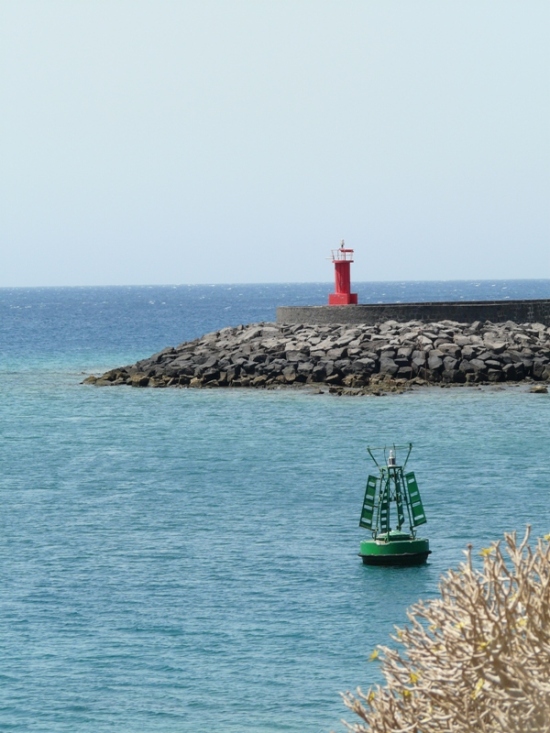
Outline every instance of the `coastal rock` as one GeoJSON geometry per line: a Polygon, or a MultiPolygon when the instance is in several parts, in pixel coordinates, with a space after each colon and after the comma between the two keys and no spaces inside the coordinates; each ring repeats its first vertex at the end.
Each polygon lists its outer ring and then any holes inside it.
{"type": "Polygon", "coordinates": [[[392,391],[395,384],[400,392],[408,385],[427,383],[440,385],[529,380],[544,382],[550,381],[550,329],[539,323],[528,324],[477,322],[469,324],[450,321],[429,324],[413,321],[404,324],[390,320],[379,324],[349,327],[345,325],[314,326],[262,323],[246,326],[228,327],[174,347],[170,346],[132,365],[113,369],[100,376],[89,375],[83,382],[97,386],[170,387],[212,388],[233,387],[269,388],[324,383],[339,394],[355,390],[375,394],[381,390],[392,391]]]}

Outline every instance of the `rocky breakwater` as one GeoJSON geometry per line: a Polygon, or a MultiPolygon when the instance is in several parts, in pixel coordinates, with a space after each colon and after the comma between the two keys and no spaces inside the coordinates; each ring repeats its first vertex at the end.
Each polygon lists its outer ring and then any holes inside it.
{"type": "Polygon", "coordinates": [[[175,347],[169,347],[133,365],[114,369],[99,377],[91,376],[83,381],[100,386],[129,385],[136,387],[243,387],[270,388],[301,385],[326,386],[332,391],[367,392],[402,389],[411,384],[450,384],[513,382],[525,380],[546,381],[550,379],[550,328],[540,323],[496,323],[476,321],[470,324],[447,321],[432,323],[387,321],[376,325],[333,325],[325,326],[261,323],[245,326],[229,327],[175,347]]]}

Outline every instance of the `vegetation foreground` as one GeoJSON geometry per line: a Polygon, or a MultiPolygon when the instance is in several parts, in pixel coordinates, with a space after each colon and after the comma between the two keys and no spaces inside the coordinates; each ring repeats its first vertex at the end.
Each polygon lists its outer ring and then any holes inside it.
{"type": "Polygon", "coordinates": [[[550,535],[538,540],[535,550],[528,545],[529,528],[522,542],[518,544],[515,533],[505,535],[504,546],[499,541],[481,551],[483,562],[481,570],[474,567],[471,545],[467,549],[465,563],[442,578],[439,598],[413,605],[408,612],[410,625],[397,629],[393,639],[400,644],[400,651],[379,645],[371,659],[380,659],[385,685],[344,695],[345,703],[362,721],[345,725],[356,733],[550,733],[550,543],[550,535]]]}

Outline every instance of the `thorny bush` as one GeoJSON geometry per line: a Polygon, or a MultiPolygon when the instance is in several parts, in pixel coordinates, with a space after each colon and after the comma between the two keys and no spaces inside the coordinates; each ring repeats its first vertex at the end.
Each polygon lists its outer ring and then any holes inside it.
{"type": "Polygon", "coordinates": [[[528,545],[529,527],[523,540],[518,544],[515,533],[504,535],[504,543],[498,541],[480,552],[483,562],[482,569],[475,569],[472,559],[472,546],[467,547],[466,560],[456,571],[451,570],[440,580],[440,598],[414,604],[408,611],[409,626],[397,629],[391,638],[400,645],[399,651],[380,645],[372,656],[379,656],[385,684],[372,687],[368,692],[346,693],[343,697],[347,706],[361,718],[361,722],[345,725],[355,733],[550,733],[550,542],[550,535],[538,540],[534,550],[528,545]]]}

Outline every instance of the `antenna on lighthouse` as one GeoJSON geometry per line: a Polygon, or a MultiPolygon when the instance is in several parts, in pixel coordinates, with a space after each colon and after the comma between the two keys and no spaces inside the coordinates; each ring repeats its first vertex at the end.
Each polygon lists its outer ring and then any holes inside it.
{"type": "Polygon", "coordinates": [[[344,305],[357,304],[358,298],[356,293],[351,293],[350,266],[353,261],[353,256],[354,250],[350,248],[346,248],[343,238],[339,248],[332,251],[332,260],[335,270],[335,292],[329,295],[329,305],[344,305]]]}

